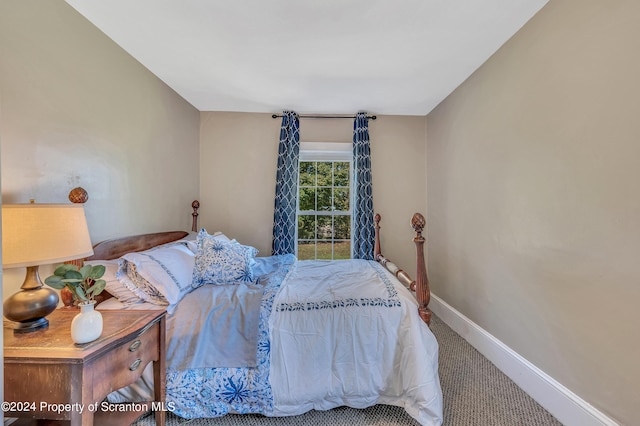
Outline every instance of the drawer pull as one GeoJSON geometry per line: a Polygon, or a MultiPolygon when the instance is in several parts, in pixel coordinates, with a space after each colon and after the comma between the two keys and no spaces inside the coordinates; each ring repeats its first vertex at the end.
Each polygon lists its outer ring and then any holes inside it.
{"type": "Polygon", "coordinates": [[[131,352],[133,352],[137,350],[141,345],[141,341],[140,340],[136,340],[130,345],[129,350],[131,352]]]}
{"type": "Polygon", "coordinates": [[[130,365],[129,369],[130,371],[134,371],[139,367],[141,363],[141,359],[137,359],[130,365]]]}

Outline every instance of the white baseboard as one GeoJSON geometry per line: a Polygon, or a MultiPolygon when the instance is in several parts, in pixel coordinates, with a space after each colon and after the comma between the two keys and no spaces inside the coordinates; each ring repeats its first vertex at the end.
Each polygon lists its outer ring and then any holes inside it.
{"type": "Polygon", "coordinates": [[[438,317],[467,341],[495,365],[521,388],[564,425],[569,426],[620,426],[617,422],[608,417],[528,361],[469,319],[432,293],[429,307],[438,317]]]}

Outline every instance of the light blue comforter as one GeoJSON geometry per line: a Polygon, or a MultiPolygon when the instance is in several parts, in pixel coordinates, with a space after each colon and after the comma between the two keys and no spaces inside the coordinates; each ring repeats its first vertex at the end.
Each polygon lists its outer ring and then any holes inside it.
{"type": "Polygon", "coordinates": [[[209,310],[215,307],[215,302],[204,300],[198,288],[189,294],[179,305],[168,324],[168,360],[166,388],[167,402],[173,403],[175,415],[190,419],[222,416],[228,413],[258,413],[269,415],[273,408],[273,398],[269,382],[270,356],[269,317],[271,313],[274,298],[286,276],[297,262],[293,255],[256,258],[257,264],[254,273],[260,277],[257,287],[250,287],[232,293],[245,305],[242,309],[246,315],[208,315],[209,310]],[[196,323],[204,318],[204,323],[214,325],[216,317],[225,318],[224,323],[220,327],[231,327],[231,330],[220,330],[214,335],[195,331],[196,323]],[[225,348],[207,353],[206,347],[211,348],[207,343],[220,342],[233,333],[244,336],[240,341],[236,338],[231,344],[217,343],[225,348]],[[186,332],[197,339],[178,339],[178,345],[190,340],[189,347],[177,348],[173,341],[175,337],[172,329],[186,332]],[[259,308],[250,313],[251,305],[255,305],[256,288],[259,290],[259,308]],[[236,365],[231,367],[197,367],[197,365],[220,365],[229,362],[236,365]],[[251,328],[256,331],[255,340],[251,340],[251,328]],[[189,303],[188,296],[201,303],[189,303]],[[234,350],[237,357],[234,363],[234,350]],[[195,359],[188,359],[195,354],[195,359]]]}

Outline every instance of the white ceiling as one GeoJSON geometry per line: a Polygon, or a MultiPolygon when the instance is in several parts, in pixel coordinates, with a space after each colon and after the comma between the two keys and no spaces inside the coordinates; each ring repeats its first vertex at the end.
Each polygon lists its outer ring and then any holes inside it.
{"type": "Polygon", "coordinates": [[[535,14],[548,0],[219,0],[65,0],[73,7],[200,111],[278,112],[290,108],[300,113],[349,114],[364,110],[374,114],[423,115],[428,113],[470,75],[535,14]]]}

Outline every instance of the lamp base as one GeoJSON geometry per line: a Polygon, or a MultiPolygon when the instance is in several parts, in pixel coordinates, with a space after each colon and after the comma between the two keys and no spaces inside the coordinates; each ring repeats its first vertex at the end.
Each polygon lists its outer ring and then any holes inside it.
{"type": "Polygon", "coordinates": [[[7,319],[17,324],[13,327],[16,333],[26,333],[41,329],[48,326],[48,321],[45,317],[55,310],[58,304],[59,300],[58,294],[52,289],[43,287],[39,277],[38,266],[28,266],[25,280],[20,291],[14,294],[5,300],[3,304],[3,311],[4,315],[7,319]]]}
{"type": "Polygon", "coordinates": [[[15,334],[29,333],[34,331],[48,327],[49,323],[46,318],[41,318],[36,320],[27,322],[22,322],[14,323],[13,329],[15,334]]]}

